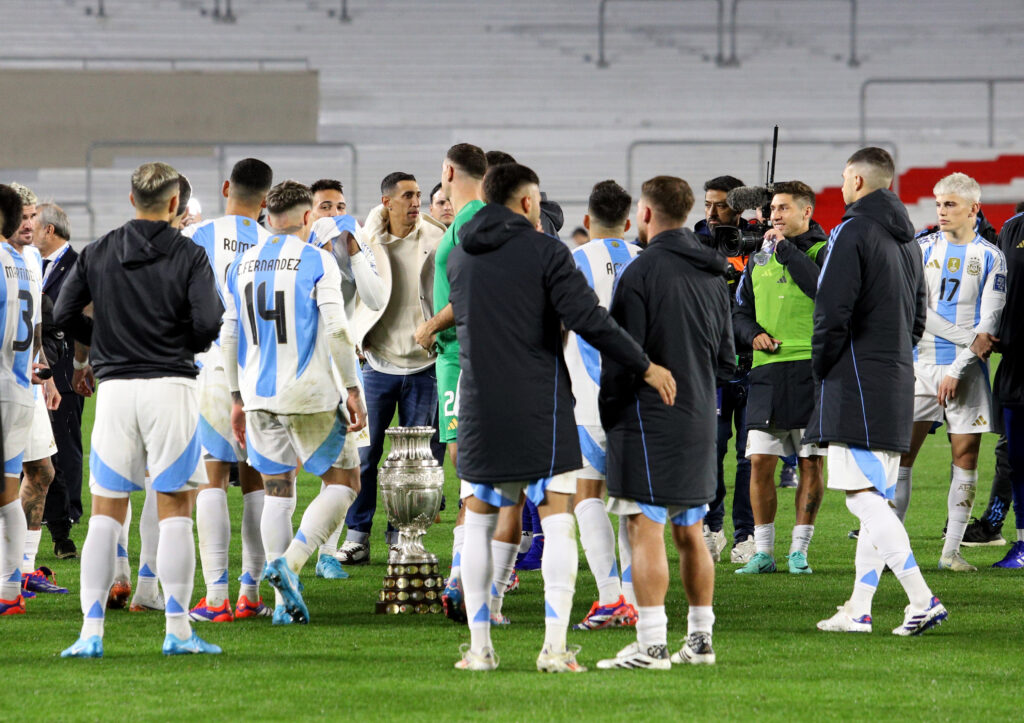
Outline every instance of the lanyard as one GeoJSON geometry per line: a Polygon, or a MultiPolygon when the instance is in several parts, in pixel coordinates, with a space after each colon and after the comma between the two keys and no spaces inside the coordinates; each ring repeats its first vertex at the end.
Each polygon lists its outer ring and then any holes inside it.
{"type": "Polygon", "coordinates": [[[43,275],[42,284],[44,286],[50,274],[66,253],[70,247],[70,244],[66,244],[56,258],[52,260],[46,269],[45,273],[43,275]]]}

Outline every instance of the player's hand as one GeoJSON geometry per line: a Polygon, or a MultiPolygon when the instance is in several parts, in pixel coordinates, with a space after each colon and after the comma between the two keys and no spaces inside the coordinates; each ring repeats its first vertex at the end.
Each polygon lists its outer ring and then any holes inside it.
{"type": "Polygon", "coordinates": [[[243,449],[246,447],[246,421],[242,401],[234,401],[232,407],[230,418],[231,428],[235,439],[243,449]]]}
{"type": "Polygon", "coordinates": [[[357,432],[361,430],[365,427],[367,419],[367,411],[358,388],[353,388],[348,393],[346,401],[346,407],[348,411],[350,422],[347,428],[347,432],[357,432]]]}
{"type": "Polygon", "coordinates": [[[773,227],[767,230],[764,236],[764,240],[773,240],[777,242],[781,242],[785,240],[784,234],[779,230],[773,227]]]}
{"type": "Polygon", "coordinates": [[[665,404],[670,406],[674,405],[676,394],[676,382],[670,371],[666,368],[651,362],[644,374],[644,380],[648,385],[657,390],[662,400],[665,404]]]}
{"type": "Polygon", "coordinates": [[[971,351],[981,360],[986,361],[989,357],[999,339],[988,333],[980,332],[975,338],[970,347],[971,351]]]}
{"type": "Polygon", "coordinates": [[[87,364],[84,368],[80,369],[74,370],[72,384],[73,388],[78,395],[85,397],[91,397],[95,389],[96,383],[91,365],[87,364]]]}
{"type": "Polygon", "coordinates": [[[42,371],[51,369],[47,365],[35,362],[33,361],[30,380],[33,385],[43,385],[46,379],[50,379],[52,376],[52,372],[42,371]],[[38,374],[37,372],[42,372],[42,374],[38,374]]]}
{"type": "Polygon", "coordinates": [[[362,250],[353,234],[346,232],[342,236],[347,239],[347,248],[350,257],[355,255],[362,250]]]}
{"type": "Polygon", "coordinates": [[[45,381],[43,385],[43,391],[46,408],[51,411],[57,410],[60,404],[62,398],[53,381],[52,378],[45,381]]]}
{"type": "Polygon", "coordinates": [[[779,340],[775,339],[766,333],[761,333],[756,336],[751,343],[752,347],[755,351],[760,351],[768,353],[773,353],[778,349],[779,340]]]}
{"type": "Polygon", "coordinates": [[[418,326],[414,334],[414,338],[416,343],[428,351],[432,350],[435,339],[435,335],[431,331],[429,321],[425,321],[418,326]]]}
{"type": "Polygon", "coordinates": [[[945,407],[949,401],[955,398],[956,393],[959,382],[959,379],[946,375],[940,383],[937,395],[937,399],[940,406],[945,407]]]}

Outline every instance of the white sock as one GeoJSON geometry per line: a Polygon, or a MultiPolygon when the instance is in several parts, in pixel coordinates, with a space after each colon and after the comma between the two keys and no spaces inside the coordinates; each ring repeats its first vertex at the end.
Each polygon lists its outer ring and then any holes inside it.
{"type": "Polygon", "coordinates": [[[115,579],[130,580],[131,576],[130,563],[128,553],[129,538],[130,528],[133,516],[132,504],[129,498],[125,519],[119,534],[117,543],[115,567],[115,579]]]}
{"type": "Polygon", "coordinates": [[[774,523],[767,523],[769,524],[755,525],[754,529],[754,533],[756,552],[763,552],[773,557],[774,556],[775,534],[775,528],[774,523]]]}
{"type": "Polygon", "coordinates": [[[978,470],[968,470],[960,468],[954,465],[952,469],[952,479],[948,495],[947,506],[948,521],[946,535],[943,545],[942,556],[951,555],[959,550],[973,507],[977,486],[978,470]]]}
{"type": "Polygon", "coordinates": [[[713,611],[712,606],[690,606],[688,611],[687,620],[687,635],[695,633],[701,633],[712,634],[715,617],[713,611]]]}
{"type": "Polygon", "coordinates": [[[80,599],[83,616],[82,638],[88,638],[94,635],[103,636],[105,610],[108,594],[113,582],[117,542],[122,526],[114,518],[103,515],[92,515],[89,519],[86,537],[81,551],[80,588],[80,599]]]}
{"type": "Polygon", "coordinates": [[[20,569],[24,572],[31,572],[36,570],[35,562],[41,538],[41,529],[37,530],[26,529],[25,540],[22,565],[20,569]]]}
{"type": "Polygon", "coordinates": [[[184,640],[191,637],[191,628],[188,617],[194,584],[195,562],[195,543],[193,537],[193,523],[190,517],[171,517],[159,521],[158,565],[160,581],[166,597],[165,606],[166,632],[184,640]]]}
{"type": "Polygon", "coordinates": [[[806,556],[814,531],[814,524],[809,525],[795,525],[792,532],[792,537],[790,553],[797,552],[803,552],[806,556]]]}
{"type": "Polygon", "coordinates": [[[653,645],[667,645],[667,618],[664,605],[659,606],[637,607],[638,614],[637,629],[637,640],[642,651],[646,653],[647,649],[653,645]]]}
{"type": "Polygon", "coordinates": [[[465,534],[465,529],[464,525],[457,525],[453,530],[452,562],[449,580],[456,581],[461,580],[461,555],[464,544],[465,534]]]}
{"type": "Polygon", "coordinates": [[[1024,529],[1018,529],[1016,530],[1017,536],[1017,541],[1024,541],[1024,529]]]}
{"type": "Polygon", "coordinates": [[[846,499],[848,509],[860,520],[862,530],[866,528],[871,542],[877,550],[879,555],[894,573],[904,589],[912,606],[918,609],[924,609],[930,604],[931,592],[922,575],[912,552],[907,534],[895,513],[884,498],[875,492],[862,492],[855,494],[847,494],[846,499]]]}
{"type": "Polygon", "coordinates": [[[196,524],[200,557],[206,589],[205,595],[207,607],[218,608],[228,596],[228,554],[230,543],[230,522],[226,489],[209,487],[199,492],[196,498],[196,524]]]}
{"type": "MultiPolygon", "coordinates": [[[[292,517],[297,503],[294,497],[265,496],[260,528],[267,561],[271,561],[283,556],[292,538],[292,517]]],[[[280,594],[275,590],[276,605],[284,604],[280,594]]]]}
{"type": "Polygon", "coordinates": [[[566,632],[569,626],[578,567],[578,554],[575,518],[570,513],[559,513],[542,518],[541,523],[545,538],[545,547],[542,562],[545,596],[545,647],[552,653],[565,652],[566,632]]]}
{"type": "Polygon", "coordinates": [[[144,504],[139,521],[140,543],[139,568],[137,575],[136,595],[150,600],[159,598],[157,554],[159,543],[159,520],[156,497],[157,493],[147,484],[144,504]]]}
{"type": "Polygon", "coordinates": [[[471,639],[471,650],[479,654],[486,648],[492,648],[490,633],[490,586],[493,575],[493,563],[491,541],[497,525],[498,513],[479,514],[467,509],[465,515],[465,540],[462,558],[462,582],[466,605],[471,639]]]}
{"type": "Polygon", "coordinates": [[[578,521],[580,538],[590,570],[597,584],[600,605],[611,605],[617,602],[622,595],[622,585],[619,577],[615,553],[615,535],[609,517],[601,499],[591,498],[582,501],[575,506],[574,513],[578,521]]]}
{"type": "Polygon", "coordinates": [[[913,468],[900,466],[898,472],[897,485],[894,502],[896,514],[902,522],[904,521],[908,510],[912,491],[912,474],[913,468]]]}
{"type": "Polygon", "coordinates": [[[628,518],[624,516],[619,516],[618,541],[619,555],[622,572],[621,582],[622,592],[626,602],[636,608],[637,602],[633,586],[632,577],[631,560],[632,556],[631,545],[628,534],[627,523],[628,518]]]}
{"type": "Polygon", "coordinates": [[[877,589],[885,564],[871,540],[869,531],[862,528],[858,536],[855,557],[855,581],[848,612],[852,618],[857,618],[871,614],[873,597],[877,589]]]}
{"type": "Polygon", "coordinates": [[[261,522],[265,501],[265,490],[256,490],[243,495],[243,509],[241,529],[242,545],[242,557],[239,597],[245,596],[250,602],[255,603],[259,600],[259,586],[266,557],[263,540],[261,536],[261,522]]]}
{"type": "Polygon", "coordinates": [[[323,541],[344,521],[347,511],[358,495],[355,490],[345,485],[326,485],[306,509],[301,520],[299,528],[286,550],[285,557],[290,569],[297,574],[323,541]]]}
{"type": "Polygon", "coordinates": [[[2,520],[2,546],[2,556],[0,556],[0,599],[14,602],[21,593],[22,583],[21,565],[24,555],[27,523],[23,507],[19,498],[0,508],[0,520],[2,520]]]}
{"type": "Polygon", "coordinates": [[[492,616],[500,616],[504,594],[515,566],[515,560],[519,550],[519,545],[515,543],[508,543],[492,540],[491,544],[492,552],[492,568],[493,572],[491,594],[490,609],[492,616]]]}
{"type": "MultiPolygon", "coordinates": [[[[325,555],[332,556],[336,554],[338,542],[341,533],[344,527],[344,520],[328,537],[319,547],[319,555],[323,556],[325,555]]],[[[326,484],[321,481],[321,492],[326,488],[326,484]]]]}
{"type": "Polygon", "coordinates": [[[533,531],[523,531],[519,549],[520,554],[526,554],[532,545],[533,537],[533,531]]]}

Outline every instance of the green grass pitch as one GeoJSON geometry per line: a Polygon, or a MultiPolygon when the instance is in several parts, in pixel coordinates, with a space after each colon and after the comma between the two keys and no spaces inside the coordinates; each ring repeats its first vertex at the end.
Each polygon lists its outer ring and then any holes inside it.
{"type": "MultiPolygon", "coordinates": [[[[1020,674],[1021,573],[989,568],[1008,548],[965,548],[965,557],[981,569],[976,575],[936,571],[948,484],[949,448],[942,433],[930,438],[918,461],[908,526],[916,556],[930,585],[951,612],[946,624],[918,638],[897,638],[888,632],[901,622],[905,596],[891,573],[884,576],[874,606],[875,632],[870,635],[825,634],[814,627],[848,597],[852,585],[854,545],[846,533],[856,524],[838,492],[827,492],[809,554],[814,575],[736,576],[727,560],[717,565],[715,604],[717,666],[675,668],[669,672],[597,671],[592,665],[635,639],[633,629],[569,633],[569,644],[581,644],[580,662],[592,668],[586,675],[545,676],[533,666],[544,635],[541,572],[521,573],[522,587],[506,599],[505,611],[514,623],[492,633],[502,664],[493,674],[464,673],[452,668],[468,632],[439,615],[396,617],[373,615],[373,605],[384,574],[384,508],[378,507],[371,564],[349,569],[353,577],[342,582],[315,579],[312,560],[302,573],[312,620],[308,626],[271,627],[269,618],[196,626],[202,637],[223,647],[224,655],[166,658],[160,654],[164,617],[157,613],[109,612],[103,660],[61,660],[58,653],[76,639],[80,626],[78,561],[56,561],[46,532],[37,564],[51,566],[72,594],[41,596],[27,602],[28,615],[0,620],[4,716],[60,720],[268,720],[323,719],[650,720],[660,719],[952,720],[984,715],[995,720],[1016,717],[1015,686],[1020,674]]],[[[685,634],[686,605],[671,549],[673,575],[667,602],[670,648],[685,634]]],[[[455,510],[451,504],[425,539],[447,570],[455,510]]],[[[793,520],[793,490],[779,490],[777,560],[786,554],[793,520]]],[[[574,619],[582,618],[597,593],[581,550],[574,619]]],[[[995,435],[985,435],[976,515],[984,509],[990,485],[995,435]]],[[[241,496],[235,487],[228,493],[233,517],[231,576],[238,577],[241,496]]],[[[299,514],[320,486],[306,474],[299,484],[299,514]]],[[[449,503],[457,498],[456,478],[449,466],[446,483],[449,503]]],[[[131,536],[133,577],[137,567],[137,522],[131,536]]],[[[88,402],[83,436],[88,444],[93,404],[88,402]]],[[[203,591],[198,557],[194,604],[203,591]]],[[[72,531],[80,549],[86,532],[84,523],[72,531]]]]}

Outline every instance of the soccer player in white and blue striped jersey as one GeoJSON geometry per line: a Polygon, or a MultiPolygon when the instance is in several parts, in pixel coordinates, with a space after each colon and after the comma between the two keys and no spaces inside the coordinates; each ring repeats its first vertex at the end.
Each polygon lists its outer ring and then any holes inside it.
{"type": "Polygon", "coordinates": [[[357,361],[344,310],[340,272],[331,254],[307,243],[312,217],[312,195],[307,187],[293,181],[284,181],[267,193],[268,223],[278,233],[243,254],[227,269],[224,326],[221,338],[229,388],[233,396],[232,425],[236,440],[245,447],[251,464],[261,475],[267,492],[261,525],[267,559],[264,576],[277,590],[277,606],[273,614],[274,624],[307,623],[310,615],[301,595],[297,574],[319,545],[338,527],[355,498],[359,484],[359,460],[354,437],[346,434],[365,425],[366,412],[356,374],[357,361]],[[297,459],[307,471],[320,476],[325,484],[318,496],[310,503],[293,538],[291,524],[297,459]]]}
{"type": "MultiPolygon", "coordinates": [[[[597,583],[599,597],[582,622],[575,625],[575,629],[592,630],[612,626],[633,625],[636,621],[635,598],[632,593],[630,547],[624,526],[620,526],[619,545],[622,567],[621,580],[615,554],[615,535],[607,512],[604,507],[606,443],[598,409],[601,368],[600,352],[573,332],[569,332],[565,349],[565,357],[576,401],[575,413],[584,465],[578,474],[574,511],[579,524],[580,538],[592,573],[597,583]]],[[[620,273],[640,250],[638,245],[625,241],[624,237],[630,226],[629,215],[632,200],[628,192],[611,179],[595,184],[590,195],[584,223],[591,240],[573,250],[573,259],[598,297],[601,306],[609,308],[615,283],[620,273]]]]}
{"type": "Polygon", "coordinates": [[[27,525],[19,495],[19,479],[22,469],[22,459],[33,415],[34,400],[31,367],[36,326],[38,322],[41,292],[25,260],[6,240],[13,235],[21,224],[22,201],[17,192],[8,186],[0,185],[0,267],[4,276],[0,285],[0,407],[3,445],[3,474],[0,478],[0,616],[24,614],[21,568],[27,525]]]}
{"type": "MultiPolygon", "coordinates": [[[[229,622],[236,618],[270,615],[270,610],[260,601],[259,586],[265,557],[260,531],[265,494],[260,476],[246,461],[246,454],[234,439],[230,423],[232,403],[225,372],[225,360],[218,342],[196,359],[201,363],[199,382],[200,432],[209,484],[201,487],[196,499],[196,523],[206,594],[189,613],[193,621],[229,622]],[[242,536],[242,558],[239,595],[233,613],[229,597],[228,554],[231,534],[227,496],[231,463],[238,463],[240,487],[243,495],[242,536]]],[[[225,280],[228,267],[246,251],[265,241],[272,235],[257,222],[272,182],[272,168],[256,158],[247,158],[236,163],[221,190],[226,199],[225,216],[186,228],[183,233],[204,249],[211,264],[222,299],[227,297],[225,280]]]]}
{"type": "Polygon", "coordinates": [[[948,525],[938,568],[973,572],[976,568],[962,558],[959,549],[973,505],[977,483],[977,461],[982,433],[991,431],[991,392],[987,359],[991,351],[1005,301],[1006,261],[1000,249],[977,234],[975,224],[980,202],[980,185],[964,173],[954,173],[940,180],[934,188],[940,230],[920,238],[928,303],[926,330],[915,350],[915,411],[911,451],[901,457],[896,497],[898,515],[905,516],[912,485],[912,466],[932,425],[945,422],[951,439],[952,477],[948,497],[948,525]]]}

